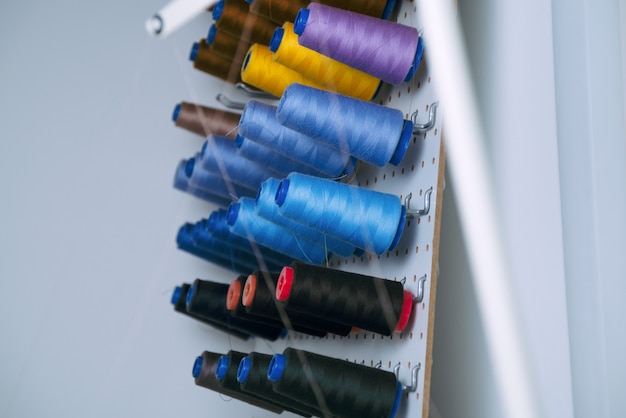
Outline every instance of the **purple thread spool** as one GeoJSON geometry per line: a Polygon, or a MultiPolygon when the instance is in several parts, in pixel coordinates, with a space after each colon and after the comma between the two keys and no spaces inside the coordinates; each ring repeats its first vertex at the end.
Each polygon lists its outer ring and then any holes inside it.
{"type": "Polygon", "coordinates": [[[307,9],[301,9],[295,19],[294,30],[299,36],[299,44],[395,85],[411,80],[420,62],[423,50],[417,30],[412,27],[312,2],[307,9]]]}

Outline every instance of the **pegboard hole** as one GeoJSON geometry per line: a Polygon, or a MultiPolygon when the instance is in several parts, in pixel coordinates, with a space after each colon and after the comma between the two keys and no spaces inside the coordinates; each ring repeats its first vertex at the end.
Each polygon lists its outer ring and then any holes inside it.
{"type": "Polygon", "coordinates": [[[437,135],[438,131],[437,127],[436,129],[435,127],[434,133],[435,137],[437,135]]]}
{"type": "Polygon", "coordinates": [[[416,255],[419,251],[419,246],[416,246],[415,251],[416,255]]]}
{"type": "Polygon", "coordinates": [[[413,332],[410,332],[409,337],[410,340],[414,339],[413,338],[413,332]]]}
{"type": "Polygon", "coordinates": [[[426,308],[425,303],[426,302],[423,302],[422,305],[422,309],[425,310],[425,306],[426,308]]]}
{"type": "Polygon", "coordinates": [[[377,177],[374,177],[374,183],[377,183],[377,177]]]}
{"type": "Polygon", "coordinates": [[[424,168],[425,164],[425,163],[423,160],[421,163],[421,167],[424,168]]]}
{"type": "Polygon", "coordinates": [[[412,164],[411,169],[412,173],[413,172],[415,168],[414,164],[412,164]]]}
{"type": "Polygon", "coordinates": [[[429,244],[427,244],[426,247],[426,251],[429,251],[429,244]]]}
{"type": "Polygon", "coordinates": [[[405,174],[405,170],[403,167],[401,170],[401,174],[404,175],[405,174]]]}
{"type": "Polygon", "coordinates": [[[417,88],[420,89],[421,87],[421,82],[418,82],[417,84],[417,88]]]}
{"type": "Polygon", "coordinates": [[[434,165],[436,160],[433,156],[432,160],[432,164],[434,165]]]}
{"type": "Polygon", "coordinates": [[[420,339],[423,340],[423,332],[420,332],[420,339]]]}
{"type": "Polygon", "coordinates": [[[431,215],[429,215],[428,218],[428,222],[431,222],[431,215]]]}
{"type": "Polygon", "coordinates": [[[427,80],[427,81],[430,85],[431,79],[430,75],[427,80]]]}

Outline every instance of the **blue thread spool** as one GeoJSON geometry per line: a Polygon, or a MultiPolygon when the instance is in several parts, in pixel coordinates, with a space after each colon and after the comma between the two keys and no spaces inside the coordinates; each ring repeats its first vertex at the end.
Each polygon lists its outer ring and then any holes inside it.
{"type": "Polygon", "coordinates": [[[263,161],[266,168],[274,172],[280,177],[284,177],[292,172],[297,172],[322,177],[327,177],[327,174],[307,165],[303,164],[275,151],[271,148],[248,139],[238,134],[234,142],[240,156],[255,161],[263,161]]]}
{"type": "Polygon", "coordinates": [[[239,202],[231,204],[228,209],[227,218],[227,222],[230,228],[233,233],[261,244],[287,255],[295,259],[313,264],[322,264],[326,259],[326,254],[323,248],[316,246],[281,227],[267,220],[256,215],[254,207],[254,200],[247,198],[241,198],[239,202]]]}
{"type": "Polygon", "coordinates": [[[257,190],[265,179],[272,177],[273,173],[265,168],[260,163],[243,158],[238,155],[233,141],[225,137],[214,135],[209,135],[203,146],[200,154],[203,168],[212,172],[218,173],[223,177],[226,182],[231,181],[247,188],[257,190]]]}
{"type": "Polygon", "coordinates": [[[311,166],[333,177],[337,177],[350,173],[354,170],[355,160],[347,153],[342,152],[324,142],[316,140],[299,132],[281,125],[276,118],[276,107],[255,101],[251,99],[245,107],[241,115],[238,132],[246,138],[272,148],[278,152],[311,166]]]}
{"type": "Polygon", "coordinates": [[[256,213],[260,216],[291,231],[295,234],[300,236],[320,246],[326,246],[330,252],[346,257],[352,255],[356,250],[355,246],[330,236],[324,237],[324,234],[303,224],[281,215],[275,202],[275,196],[281,181],[271,178],[262,184],[256,199],[255,204],[256,213]]]}
{"type": "Polygon", "coordinates": [[[226,208],[231,203],[231,199],[224,199],[224,198],[195,187],[189,186],[187,176],[185,172],[185,168],[188,160],[182,160],[178,165],[174,176],[173,187],[181,191],[186,192],[194,196],[221,207],[226,208]]]}
{"type": "Polygon", "coordinates": [[[211,193],[218,196],[222,197],[227,200],[232,200],[242,196],[255,197],[255,191],[251,189],[232,182],[228,185],[220,174],[214,172],[210,172],[202,168],[195,156],[188,159],[185,168],[185,173],[188,177],[188,186],[194,187],[211,193]]]}
{"type": "Polygon", "coordinates": [[[350,185],[304,175],[293,173],[282,181],[276,194],[276,200],[281,214],[337,238],[378,254],[393,250],[397,245],[402,234],[406,218],[406,210],[397,196],[370,190],[350,185]]]}
{"type": "Polygon", "coordinates": [[[281,124],[320,141],[323,141],[360,159],[380,167],[389,163],[398,165],[406,153],[413,134],[413,122],[405,120],[401,111],[373,103],[293,83],[285,90],[277,108],[276,117],[281,124]]]}

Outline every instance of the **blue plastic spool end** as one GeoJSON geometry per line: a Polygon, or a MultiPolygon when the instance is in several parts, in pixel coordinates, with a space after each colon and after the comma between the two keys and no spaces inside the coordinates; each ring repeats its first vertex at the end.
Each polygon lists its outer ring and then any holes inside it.
{"type": "Polygon", "coordinates": [[[384,84],[383,80],[382,82],[381,80],[376,90],[372,96],[371,99],[373,99],[377,97],[377,96],[380,92],[384,84]]]}
{"type": "Polygon", "coordinates": [[[192,302],[195,291],[195,290],[194,286],[191,286],[188,291],[187,294],[186,299],[186,303],[188,306],[192,302]]]}
{"type": "Polygon", "coordinates": [[[269,48],[272,52],[276,52],[279,48],[281,43],[284,36],[284,30],[281,26],[275,29],[275,30],[270,41],[269,48]]]}
{"type": "Polygon", "coordinates": [[[236,148],[241,148],[243,144],[245,138],[242,136],[238,134],[237,134],[236,138],[234,142],[235,149],[236,148]]]}
{"type": "Polygon", "coordinates": [[[358,160],[354,157],[350,157],[352,158],[349,158],[346,166],[343,171],[342,176],[346,176],[351,174],[354,170],[356,166],[358,160]]]}
{"type": "Polygon", "coordinates": [[[173,122],[176,122],[179,116],[181,109],[181,103],[178,103],[175,107],[173,112],[172,117],[173,122]]]}
{"type": "Polygon", "coordinates": [[[285,179],[280,182],[280,183],[277,189],[277,191],[275,197],[275,202],[280,206],[282,206],[286,198],[290,184],[290,180],[286,179],[285,179]]]}
{"type": "Polygon", "coordinates": [[[294,31],[297,35],[301,35],[304,32],[310,13],[309,9],[303,8],[298,11],[298,12],[295,18],[294,25],[294,31]]]}
{"type": "Polygon", "coordinates": [[[243,383],[247,381],[251,368],[251,359],[248,357],[244,357],[241,361],[238,368],[237,375],[237,380],[239,383],[243,383]]]}
{"type": "Polygon", "coordinates": [[[178,232],[176,239],[177,245],[182,246],[188,245],[192,243],[191,236],[193,225],[191,224],[187,223],[181,227],[178,232]]]}
{"type": "Polygon", "coordinates": [[[392,11],[393,11],[396,1],[394,0],[388,0],[388,1],[382,14],[381,19],[387,20],[390,16],[392,11]]]}
{"type": "Polygon", "coordinates": [[[212,24],[210,28],[207,35],[206,41],[208,45],[212,45],[214,43],[216,34],[217,32],[217,28],[215,24],[212,24]]]}
{"type": "Polygon", "coordinates": [[[285,369],[286,365],[286,357],[281,354],[275,354],[272,358],[269,365],[268,369],[268,373],[267,378],[272,382],[278,382],[281,378],[285,369]]]}
{"type": "Polygon", "coordinates": [[[225,377],[227,373],[229,366],[229,358],[224,355],[219,358],[216,369],[215,376],[218,380],[223,380],[225,377]]]}
{"type": "Polygon", "coordinates": [[[403,391],[402,389],[402,385],[399,381],[397,384],[397,390],[394,405],[389,417],[390,418],[395,418],[399,409],[403,391]]]}
{"type": "Polygon", "coordinates": [[[224,6],[224,0],[220,0],[222,1],[217,2],[214,7],[212,12],[212,16],[215,21],[218,21],[221,17],[223,12],[224,6]]]}
{"type": "Polygon", "coordinates": [[[227,210],[226,221],[229,226],[233,226],[236,223],[241,205],[240,203],[232,203],[227,210]]]}
{"type": "Polygon", "coordinates": [[[247,3],[252,4],[254,1],[255,0],[245,0],[247,3]]]}
{"type": "Polygon", "coordinates": [[[192,46],[189,57],[190,61],[194,61],[196,60],[199,49],[199,43],[197,42],[195,42],[192,46]]]}
{"type": "Polygon", "coordinates": [[[192,175],[194,170],[195,164],[195,158],[193,157],[188,159],[186,164],[185,165],[185,174],[189,179],[192,175]]]}
{"type": "Polygon", "coordinates": [[[203,360],[202,356],[199,356],[195,359],[192,371],[192,375],[195,379],[199,376],[203,366],[203,360]]]}
{"type": "Polygon", "coordinates": [[[178,286],[174,289],[171,299],[171,303],[172,305],[176,305],[179,301],[182,293],[182,287],[178,286]]]}
{"type": "Polygon", "coordinates": [[[250,51],[246,54],[243,65],[242,66],[242,71],[245,71],[249,62],[251,57],[252,51],[250,51]]]}
{"type": "Polygon", "coordinates": [[[399,140],[395,150],[389,162],[390,163],[397,166],[401,162],[405,155],[408,149],[411,139],[413,136],[413,123],[409,120],[405,120],[399,140]]]}
{"type": "Polygon", "coordinates": [[[395,236],[389,248],[388,247],[388,251],[393,251],[391,250],[395,249],[399,242],[403,232],[405,226],[406,218],[406,209],[404,205],[402,205],[401,208],[401,213],[397,231],[395,236]]]}
{"type": "Polygon", "coordinates": [[[407,82],[411,81],[417,70],[421,61],[423,55],[424,47],[423,41],[421,37],[419,37],[415,55],[412,66],[409,71],[404,81],[407,82]]]}

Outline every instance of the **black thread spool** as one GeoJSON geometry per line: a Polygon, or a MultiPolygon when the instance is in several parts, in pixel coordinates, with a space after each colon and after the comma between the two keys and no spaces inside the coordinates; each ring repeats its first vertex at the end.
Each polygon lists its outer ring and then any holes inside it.
{"type": "Polygon", "coordinates": [[[184,283],[180,286],[176,287],[172,295],[171,301],[175,311],[191,318],[220,330],[228,333],[233,336],[246,340],[249,338],[249,334],[244,333],[210,320],[191,314],[186,311],[186,301],[187,293],[190,287],[189,283],[184,283]]]}
{"type": "MultiPolygon", "coordinates": [[[[242,298],[242,304],[246,307],[246,311],[257,315],[275,318],[282,321],[280,313],[278,309],[277,304],[284,307],[284,303],[277,301],[274,295],[279,276],[271,273],[256,271],[249,276],[244,287],[242,298]]],[[[285,311],[292,324],[296,324],[314,330],[328,332],[342,336],[347,336],[352,330],[351,326],[331,321],[324,320],[313,315],[308,315],[293,311],[294,312],[285,311]]]]}
{"type": "Polygon", "coordinates": [[[306,414],[316,416],[323,416],[322,412],[318,409],[295,401],[292,399],[274,392],[272,382],[268,380],[267,373],[271,360],[273,356],[256,352],[252,352],[243,358],[239,364],[237,375],[239,386],[243,392],[247,392],[268,400],[273,401],[300,411],[306,414]]]}
{"type": "Polygon", "coordinates": [[[198,43],[193,44],[190,54],[190,59],[193,63],[194,68],[232,84],[241,82],[240,69],[244,61],[237,61],[234,59],[229,59],[213,52],[207,44],[205,39],[201,39],[198,43]]]}
{"type": "Polygon", "coordinates": [[[250,12],[248,4],[243,0],[226,0],[217,4],[224,4],[220,11],[217,7],[212,14],[217,28],[241,39],[242,41],[250,44],[257,43],[268,45],[277,26],[275,23],[262,16],[250,12]]]}
{"type": "Polygon", "coordinates": [[[224,284],[196,279],[188,292],[186,300],[187,304],[187,311],[191,313],[223,324],[249,334],[258,336],[269,340],[274,341],[284,332],[284,329],[256,323],[232,317],[226,308],[226,297],[228,290],[228,285],[224,284]]]}
{"type": "Polygon", "coordinates": [[[410,317],[412,309],[412,294],[403,289],[402,283],[323,267],[318,268],[300,263],[295,262],[282,269],[277,286],[276,295],[278,300],[285,302],[287,310],[295,310],[329,320],[335,320],[359,328],[387,335],[404,330],[410,317]]]}
{"type": "Polygon", "coordinates": [[[263,409],[279,414],[283,412],[283,409],[271,403],[262,400],[256,397],[253,397],[246,393],[233,391],[221,388],[218,380],[215,375],[218,362],[221,354],[204,351],[201,355],[196,358],[192,371],[192,375],[196,385],[206,388],[263,409]]]}
{"type": "Polygon", "coordinates": [[[256,394],[243,392],[237,379],[239,365],[242,359],[247,356],[247,354],[231,350],[227,354],[220,357],[217,364],[215,372],[215,376],[219,383],[220,388],[242,394],[246,394],[251,397],[257,399],[267,402],[280,408],[297,414],[306,417],[310,417],[310,414],[306,414],[300,411],[269,399],[265,399],[256,394]]]}
{"type": "MultiPolygon", "coordinates": [[[[241,302],[241,298],[248,276],[244,275],[241,275],[232,282],[229,287],[226,306],[234,317],[245,319],[258,322],[270,324],[275,326],[287,328],[287,324],[283,323],[280,318],[275,317],[261,316],[248,313],[246,309],[241,302]]],[[[318,337],[322,337],[326,335],[326,332],[318,330],[307,328],[297,324],[291,323],[290,326],[295,331],[318,337]]]]}
{"type": "Polygon", "coordinates": [[[343,418],[394,418],[398,409],[402,393],[402,386],[393,373],[379,369],[324,356],[305,351],[287,348],[284,352],[273,357],[268,370],[268,379],[274,383],[273,388],[276,392],[317,408],[330,415],[343,418]]]}

